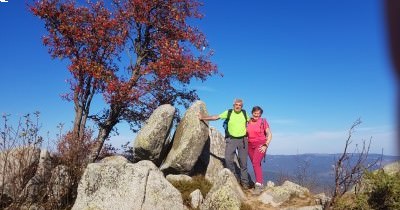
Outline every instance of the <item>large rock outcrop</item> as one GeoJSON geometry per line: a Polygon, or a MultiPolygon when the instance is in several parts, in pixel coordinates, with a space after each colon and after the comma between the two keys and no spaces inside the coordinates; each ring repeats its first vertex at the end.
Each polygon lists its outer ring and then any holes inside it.
{"type": "Polygon", "coordinates": [[[145,124],[138,133],[135,139],[134,144],[134,162],[138,162],[141,160],[149,160],[159,166],[166,155],[167,150],[166,143],[170,130],[172,126],[173,119],[175,112],[175,108],[169,104],[165,104],[158,107],[152,114],[145,124]]]}
{"type": "Polygon", "coordinates": [[[17,199],[24,188],[27,181],[28,180],[35,175],[36,169],[39,162],[40,153],[40,149],[35,147],[20,147],[0,153],[0,189],[3,193],[3,199],[10,199],[10,201],[17,199]]]}
{"type": "Polygon", "coordinates": [[[23,190],[20,194],[18,200],[24,201],[25,205],[29,205],[33,203],[39,202],[39,199],[44,196],[48,182],[49,178],[51,175],[51,171],[53,167],[52,160],[50,154],[47,150],[43,149],[40,152],[39,161],[35,174],[28,182],[25,186],[23,190]]]}
{"type": "Polygon", "coordinates": [[[178,126],[174,135],[172,147],[160,169],[167,174],[174,173],[189,174],[192,170],[198,159],[208,138],[208,126],[207,122],[201,121],[198,116],[199,114],[208,115],[204,102],[200,101],[195,101],[191,106],[186,112],[184,116],[178,126]]]}
{"type": "Polygon", "coordinates": [[[217,182],[216,181],[208,194],[207,194],[205,199],[200,208],[202,210],[240,210],[241,204],[245,199],[245,195],[232,172],[229,169],[225,168],[218,173],[218,175],[220,178],[217,182]]]}
{"type": "Polygon", "coordinates": [[[145,160],[134,164],[130,163],[124,158],[120,156],[113,156],[105,159],[99,163],[95,163],[89,164],[84,173],[78,187],[78,195],[72,210],[87,210],[91,209],[102,210],[112,210],[116,209],[125,210],[137,210],[141,209],[145,210],[150,209],[154,210],[161,209],[184,209],[182,198],[180,192],[169,183],[164,177],[163,173],[150,161],[145,160]]]}
{"type": "Polygon", "coordinates": [[[281,204],[290,200],[291,196],[295,196],[300,198],[304,198],[308,196],[310,193],[308,189],[289,181],[285,181],[281,186],[272,187],[268,187],[258,198],[259,201],[263,203],[271,205],[275,207],[281,205],[281,204]]]}
{"type": "Polygon", "coordinates": [[[198,162],[196,166],[199,169],[195,169],[202,172],[203,174],[205,170],[205,178],[212,183],[216,182],[219,179],[218,174],[224,167],[224,158],[226,143],[223,135],[214,127],[209,127],[209,139],[206,143],[203,150],[198,162]]]}

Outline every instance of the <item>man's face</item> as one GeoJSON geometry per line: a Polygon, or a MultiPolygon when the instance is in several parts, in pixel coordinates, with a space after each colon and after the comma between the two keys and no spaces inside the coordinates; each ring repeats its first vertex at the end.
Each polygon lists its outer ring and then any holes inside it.
{"type": "Polygon", "coordinates": [[[239,112],[241,111],[243,104],[240,102],[236,102],[233,104],[234,110],[234,111],[239,112]]]}

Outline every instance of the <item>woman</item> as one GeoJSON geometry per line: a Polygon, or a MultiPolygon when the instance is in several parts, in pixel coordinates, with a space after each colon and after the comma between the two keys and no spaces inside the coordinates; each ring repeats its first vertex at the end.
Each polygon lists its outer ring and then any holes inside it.
{"type": "Polygon", "coordinates": [[[248,141],[248,154],[251,160],[253,167],[256,179],[254,194],[261,194],[263,187],[263,175],[262,173],[261,162],[267,150],[269,145],[272,138],[272,134],[268,124],[267,120],[261,117],[263,111],[260,106],[255,106],[252,110],[252,117],[248,123],[247,127],[248,141]]]}

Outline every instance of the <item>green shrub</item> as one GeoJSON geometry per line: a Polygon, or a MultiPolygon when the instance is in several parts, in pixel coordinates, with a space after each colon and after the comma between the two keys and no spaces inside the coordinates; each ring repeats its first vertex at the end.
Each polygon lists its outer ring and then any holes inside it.
{"type": "Polygon", "coordinates": [[[347,193],[337,199],[334,205],[331,209],[336,210],[372,210],[369,206],[367,202],[367,198],[366,195],[362,194],[356,196],[355,194],[351,193],[347,193]]]}
{"type": "Polygon", "coordinates": [[[367,201],[371,208],[376,209],[400,209],[400,172],[393,175],[386,174],[383,170],[380,170],[374,173],[366,173],[366,178],[370,184],[370,189],[365,193],[368,197],[367,201]]]}
{"type": "Polygon", "coordinates": [[[337,200],[333,209],[338,210],[344,209],[359,210],[381,209],[383,210],[400,209],[400,173],[392,175],[387,174],[382,170],[374,172],[365,172],[364,174],[363,187],[362,191],[357,194],[351,194],[347,193],[343,196],[337,200]]]}

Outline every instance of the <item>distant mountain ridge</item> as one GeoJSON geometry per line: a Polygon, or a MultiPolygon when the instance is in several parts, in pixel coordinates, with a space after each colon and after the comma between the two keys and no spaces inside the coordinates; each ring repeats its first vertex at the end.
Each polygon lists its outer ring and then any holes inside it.
{"type": "MultiPolygon", "coordinates": [[[[308,187],[312,187],[314,192],[318,192],[327,191],[328,187],[333,186],[334,177],[333,176],[333,167],[336,161],[341,154],[310,154],[288,155],[268,155],[267,153],[266,159],[262,161],[262,166],[264,174],[264,181],[272,181],[275,183],[281,182],[283,178],[288,178],[294,181],[299,179],[298,175],[305,175],[309,177],[304,177],[302,178],[313,182],[313,186],[306,186],[308,187]]],[[[395,161],[400,160],[400,156],[383,155],[382,157],[381,164],[372,169],[377,169],[395,161]]],[[[369,154],[367,161],[369,164],[381,158],[381,154],[369,154]]],[[[250,160],[248,163],[249,172],[254,180],[254,173],[250,160]]],[[[357,158],[357,154],[353,154],[353,159],[357,158]]]]}

